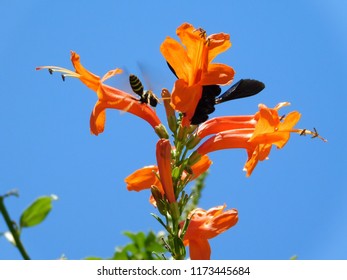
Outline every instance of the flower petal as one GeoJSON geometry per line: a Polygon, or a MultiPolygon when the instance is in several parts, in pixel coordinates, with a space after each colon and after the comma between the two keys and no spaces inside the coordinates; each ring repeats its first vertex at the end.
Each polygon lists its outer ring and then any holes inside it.
{"type": "Polygon", "coordinates": [[[211,249],[209,243],[207,239],[203,239],[195,238],[197,239],[193,239],[189,240],[189,245],[190,259],[193,260],[210,260],[211,253],[211,249]]]}
{"type": "Polygon", "coordinates": [[[272,147],[272,144],[268,144],[264,145],[257,145],[251,154],[251,151],[248,152],[248,159],[244,166],[244,171],[246,171],[246,176],[249,177],[252,173],[259,161],[263,161],[263,160],[267,159],[272,147]]]}
{"type": "Polygon", "coordinates": [[[202,52],[202,49],[205,43],[205,38],[202,37],[199,31],[194,28],[191,24],[187,23],[183,23],[180,27],[177,28],[176,32],[182,43],[185,47],[190,63],[194,62],[194,61],[199,58],[196,56],[200,56],[202,52]]]}
{"type": "Polygon", "coordinates": [[[238,220],[238,213],[236,209],[232,209],[225,211],[226,205],[214,207],[206,211],[206,210],[199,208],[192,210],[188,216],[190,218],[190,222],[187,230],[184,236],[184,244],[189,245],[190,255],[190,259],[210,259],[211,249],[209,245],[208,240],[222,233],[230,228],[236,224],[238,220]]]}
{"type": "Polygon", "coordinates": [[[233,68],[228,66],[224,64],[209,64],[207,73],[204,73],[200,82],[201,85],[225,85],[230,84],[233,80],[235,72],[233,68]]]}
{"type": "Polygon", "coordinates": [[[181,79],[188,81],[189,77],[188,74],[191,70],[190,71],[191,67],[186,51],[180,43],[179,43],[175,40],[169,37],[167,37],[164,41],[160,47],[160,50],[162,54],[166,60],[175,71],[176,75],[181,79]]]}
{"type": "Polygon", "coordinates": [[[101,82],[100,77],[96,75],[84,68],[80,61],[80,56],[75,52],[71,51],[71,61],[76,71],[76,73],[80,74],[80,75],[79,79],[89,88],[95,91],[97,91],[98,88],[101,82]]]}
{"type": "Polygon", "coordinates": [[[92,134],[97,135],[103,132],[106,120],[106,114],[105,110],[106,108],[105,103],[98,100],[95,105],[92,112],[90,119],[90,129],[92,134]]]}
{"type": "Polygon", "coordinates": [[[136,192],[146,189],[150,189],[153,184],[159,188],[157,189],[161,189],[161,185],[156,175],[158,171],[158,167],[154,165],[150,165],[152,166],[146,166],[142,168],[137,170],[125,178],[124,180],[127,185],[127,189],[130,191],[138,191],[136,192]]]}
{"type": "Polygon", "coordinates": [[[109,71],[102,77],[101,82],[104,82],[108,79],[118,74],[121,74],[122,72],[122,70],[118,68],[114,69],[109,71]]]}
{"type": "Polygon", "coordinates": [[[282,148],[286,144],[290,137],[290,133],[293,128],[299,120],[301,115],[298,112],[294,111],[288,114],[282,123],[278,116],[277,111],[272,111],[266,108],[261,108],[259,112],[259,119],[255,129],[254,133],[249,141],[253,143],[264,144],[275,144],[278,148],[282,148]]]}
{"type": "Polygon", "coordinates": [[[218,235],[219,234],[224,232],[234,225],[238,222],[238,211],[235,209],[231,209],[226,211],[215,216],[208,225],[210,228],[214,229],[213,234],[210,238],[212,238],[218,235]]]}
{"type": "Polygon", "coordinates": [[[203,155],[199,161],[193,165],[191,167],[193,175],[191,179],[190,179],[191,181],[195,179],[208,170],[209,168],[212,164],[212,162],[207,155],[203,155]]]}
{"type": "Polygon", "coordinates": [[[252,134],[255,129],[251,129],[245,128],[247,129],[237,129],[224,131],[217,134],[213,136],[208,139],[202,144],[199,147],[196,151],[201,155],[215,151],[225,149],[240,148],[244,148],[253,151],[255,145],[248,141],[252,134]]]}
{"type": "Polygon", "coordinates": [[[253,115],[247,115],[245,116],[226,116],[216,117],[206,121],[203,123],[198,127],[197,136],[201,139],[209,135],[215,134],[223,131],[235,129],[246,128],[254,128],[256,123],[256,122],[253,115]]]}
{"type": "Polygon", "coordinates": [[[202,86],[199,85],[189,86],[187,84],[183,79],[178,79],[175,83],[171,98],[171,103],[173,108],[178,111],[184,113],[189,121],[193,117],[196,107],[201,97],[202,91],[202,86]]]}
{"type": "Polygon", "coordinates": [[[135,115],[145,120],[154,128],[161,124],[161,122],[156,113],[148,104],[138,102],[133,96],[129,94],[112,87],[102,84],[101,84],[98,95],[102,95],[103,106],[106,108],[111,108],[121,110],[135,115]]]}
{"type": "Polygon", "coordinates": [[[229,34],[223,33],[216,33],[218,34],[213,34],[208,36],[208,51],[209,49],[208,56],[208,63],[211,63],[216,56],[221,53],[225,51],[229,48],[231,47],[230,37],[229,34]]]}

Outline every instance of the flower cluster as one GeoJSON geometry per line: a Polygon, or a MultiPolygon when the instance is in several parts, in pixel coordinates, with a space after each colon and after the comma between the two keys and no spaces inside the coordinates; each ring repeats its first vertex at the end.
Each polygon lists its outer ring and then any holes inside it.
{"type": "Polygon", "coordinates": [[[225,210],[226,206],[217,206],[207,210],[197,208],[187,211],[192,196],[187,193],[186,186],[208,170],[212,163],[208,156],[211,152],[223,149],[244,149],[247,153],[247,159],[244,168],[247,177],[251,175],[259,161],[267,159],[273,145],[280,149],[284,147],[293,132],[302,136],[308,134],[322,139],[315,130],[300,129],[294,128],[300,118],[300,113],[294,111],[282,117],[278,112],[281,108],[290,104],[285,101],[272,108],[260,103],[258,112],[251,115],[215,117],[208,119],[217,104],[233,99],[246,97],[256,94],[265,88],[264,84],[258,81],[247,79],[237,82],[221,95],[221,86],[232,84],[234,77],[234,69],[227,65],[213,62],[217,55],[227,50],[231,45],[229,34],[221,33],[209,35],[201,28],[196,29],[191,24],[185,23],[176,29],[180,42],[168,36],[159,47],[170,69],[177,78],[171,92],[164,88],[161,95],[166,113],[168,126],[172,136],[171,141],[168,131],[151,106],[157,105],[158,98],[151,92],[144,91],[140,82],[132,88],[141,98],[137,99],[134,95],[105,84],[106,80],[122,72],[119,68],[108,72],[101,78],[84,68],[77,53],[71,51],[71,60],[75,71],[55,66],[43,66],[36,69],[48,69],[50,73],[61,72],[63,78],[73,77],[78,79],[97,94],[97,101],[91,113],[90,128],[92,134],[97,135],[104,131],[106,116],[106,109],[117,109],[136,115],[149,123],[159,137],[156,147],[156,164],[146,166],[137,170],[125,179],[128,191],[141,191],[147,189],[151,191],[150,201],[158,210],[162,217],[152,214],[166,230],[168,234],[165,246],[174,259],[184,259],[186,255],[185,247],[189,245],[190,259],[210,259],[211,249],[208,240],[224,232],[236,224],[238,220],[238,213],[236,209],[225,210]],[[152,104],[151,99],[156,100],[152,104]]]}

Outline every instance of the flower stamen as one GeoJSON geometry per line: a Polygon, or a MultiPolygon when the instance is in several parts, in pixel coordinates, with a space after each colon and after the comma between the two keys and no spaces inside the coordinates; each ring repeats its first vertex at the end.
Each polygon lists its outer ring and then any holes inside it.
{"type": "Polygon", "coordinates": [[[297,133],[301,136],[311,135],[311,138],[318,138],[324,142],[328,142],[328,140],[319,135],[319,134],[316,128],[313,128],[313,131],[306,129],[299,129],[293,130],[293,132],[297,133]]]}
{"type": "Polygon", "coordinates": [[[195,32],[199,32],[199,36],[204,39],[206,39],[206,34],[207,34],[205,30],[204,29],[200,27],[201,28],[197,28],[192,31],[195,32]]]}
{"type": "Polygon", "coordinates": [[[75,72],[65,68],[53,66],[39,66],[41,67],[36,67],[36,70],[48,69],[49,74],[51,74],[51,76],[54,72],[58,72],[62,73],[62,78],[64,82],[66,77],[80,78],[81,76],[81,75],[75,72]]]}

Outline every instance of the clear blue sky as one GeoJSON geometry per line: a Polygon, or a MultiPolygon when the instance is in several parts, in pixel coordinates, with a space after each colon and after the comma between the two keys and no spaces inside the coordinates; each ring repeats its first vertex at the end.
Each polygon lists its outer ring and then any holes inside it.
{"type": "MultiPolygon", "coordinates": [[[[171,88],[174,80],[159,51],[159,46],[166,36],[175,36],[175,30],[184,21],[206,30],[208,34],[222,32],[230,33],[233,46],[225,53],[217,57],[217,61],[231,65],[236,71],[235,79],[254,78],[264,82],[267,88],[258,96],[219,105],[214,115],[253,114],[260,102],[272,107],[281,101],[289,101],[293,106],[282,111],[298,110],[303,114],[298,127],[311,129],[316,127],[329,143],[294,135],[283,150],[273,149],[269,160],[259,164],[250,178],[246,178],[242,168],[247,156],[243,150],[222,151],[211,154],[213,163],[200,207],[207,208],[226,203],[228,207],[239,209],[239,223],[235,227],[211,241],[213,259],[287,259],[296,254],[302,259],[347,259],[346,117],[347,5],[344,1],[309,0],[305,1],[72,1],[55,1],[6,1],[1,5],[0,30],[0,89],[1,99],[0,122],[0,194],[14,188],[20,189],[20,198],[7,198],[6,203],[13,217],[17,218],[23,209],[38,196],[56,194],[60,199],[54,203],[54,209],[43,224],[23,231],[23,242],[33,259],[55,259],[64,254],[70,259],[80,259],[90,255],[110,257],[116,245],[123,245],[129,240],[120,234],[123,230],[140,231],[161,230],[160,225],[148,214],[155,211],[148,202],[149,192],[133,193],[126,190],[123,178],[138,168],[155,163],[155,145],[157,138],[148,124],[131,115],[108,110],[106,132],[96,137],[89,133],[89,118],[97,96],[76,79],[67,79],[64,83],[59,76],[33,70],[40,65],[55,65],[73,69],[69,60],[71,49],[80,54],[82,62],[89,70],[101,76],[109,70],[118,67],[126,67],[127,71],[139,74],[138,61],[143,65],[153,89],[171,88]]],[[[0,238],[0,259],[20,259],[19,254],[4,238],[0,238]]],[[[0,218],[0,232],[6,230],[4,221],[0,218]]],[[[119,86],[114,78],[109,84],[119,86]]],[[[163,118],[163,111],[158,108],[158,114],[163,118]]]]}

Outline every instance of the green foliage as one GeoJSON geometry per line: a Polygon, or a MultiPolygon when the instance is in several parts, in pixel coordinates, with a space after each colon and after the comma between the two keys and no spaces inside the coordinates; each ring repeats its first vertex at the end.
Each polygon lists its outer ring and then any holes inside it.
{"type": "Polygon", "coordinates": [[[18,192],[19,191],[13,190],[4,195],[0,195],[0,212],[4,219],[9,231],[2,234],[9,242],[16,246],[22,256],[24,260],[29,260],[30,258],[23,245],[21,239],[21,229],[27,227],[31,227],[40,224],[46,217],[52,208],[52,201],[57,199],[56,195],[46,196],[40,197],[33,202],[28,208],[24,210],[20,217],[19,226],[10,216],[4,203],[4,199],[13,196],[19,197],[18,192]]]}
{"type": "Polygon", "coordinates": [[[123,234],[129,237],[132,242],[128,244],[123,247],[117,247],[114,255],[112,259],[119,260],[155,260],[159,259],[156,254],[164,253],[166,251],[163,247],[160,234],[156,235],[151,231],[146,235],[142,232],[134,233],[128,231],[123,234]]]}
{"type": "Polygon", "coordinates": [[[290,259],[291,260],[297,260],[298,258],[298,256],[297,255],[293,255],[290,259]]]}
{"type": "Polygon", "coordinates": [[[36,199],[29,207],[24,210],[20,218],[20,228],[29,227],[31,227],[39,224],[44,221],[44,220],[51,210],[52,208],[52,201],[57,199],[56,196],[50,195],[52,196],[43,196],[36,199]]]}
{"type": "MultiPolygon", "coordinates": [[[[157,236],[154,232],[150,231],[147,235],[143,232],[134,233],[127,231],[122,233],[132,241],[124,246],[118,246],[113,256],[107,259],[116,260],[155,260],[164,259],[159,255],[167,251],[163,248],[163,242],[162,240],[163,234],[158,233],[157,236]]],[[[90,256],[84,259],[88,260],[100,260],[103,258],[92,256],[90,256]]]]}
{"type": "Polygon", "coordinates": [[[187,215],[194,209],[198,207],[199,201],[201,197],[202,190],[203,190],[205,186],[205,182],[207,175],[208,177],[208,172],[205,172],[202,174],[196,179],[195,184],[192,188],[191,193],[190,195],[191,199],[186,207],[186,215],[187,215]]]}

